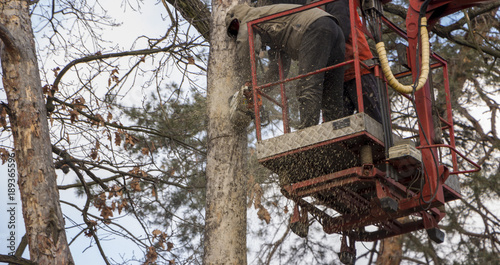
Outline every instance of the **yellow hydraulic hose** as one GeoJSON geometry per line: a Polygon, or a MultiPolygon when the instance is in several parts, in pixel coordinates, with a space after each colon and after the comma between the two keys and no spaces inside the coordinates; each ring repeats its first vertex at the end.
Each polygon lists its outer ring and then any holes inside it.
{"type": "MultiPolygon", "coordinates": [[[[420,31],[421,43],[422,58],[420,75],[415,91],[416,91],[423,87],[427,80],[429,72],[430,67],[429,62],[430,53],[428,32],[427,29],[427,22],[426,17],[421,17],[421,27],[420,31]]],[[[390,68],[387,57],[387,53],[383,42],[376,43],[376,47],[383,72],[387,80],[387,82],[392,88],[401,93],[412,93],[414,86],[412,85],[404,85],[399,82],[394,76],[390,68]]]]}

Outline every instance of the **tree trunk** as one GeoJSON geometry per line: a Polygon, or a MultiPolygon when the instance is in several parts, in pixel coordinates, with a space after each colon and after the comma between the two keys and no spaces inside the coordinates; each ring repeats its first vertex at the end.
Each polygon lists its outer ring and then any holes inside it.
{"type": "Polygon", "coordinates": [[[20,192],[22,201],[23,213],[30,251],[30,259],[39,264],[74,264],[68,245],[64,228],[64,222],[59,201],[59,196],[56,184],[56,176],[52,158],[47,116],[41,85],[35,49],[34,37],[31,26],[28,1],[24,0],[3,0],[0,4],[0,36],[3,44],[0,51],[3,74],[3,84],[7,95],[9,111],[9,118],[14,140],[16,159],[18,167],[20,192]]]}
{"type": "MultiPolygon", "coordinates": [[[[382,240],[381,243],[378,256],[376,262],[377,265],[398,265],[401,263],[403,255],[403,243],[404,235],[397,235],[399,236],[390,237],[382,240]]],[[[408,222],[408,217],[402,217],[397,220],[402,223],[408,222]]]]}
{"type": "Polygon", "coordinates": [[[236,74],[235,47],[234,42],[227,37],[224,21],[225,14],[235,0],[223,0],[221,1],[212,1],[211,44],[208,72],[208,150],[206,174],[207,178],[206,208],[204,254],[204,264],[246,264],[246,202],[245,177],[243,172],[244,158],[247,146],[246,132],[235,130],[229,120],[229,108],[228,99],[242,83],[236,74]]]}
{"type": "MultiPolygon", "coordinates": [[[[377,265],[398,265],[401,263],[403,255],[403,243],[404,235],[397,235],[399,236],[390,237],[382,240],[381,243],[378,256],[376,262],[377,265]]],[[[402,217],[397,220],[402,223],[408,222],[408,217],[402,217]]]]}
{"type": "Polygon", "coordinates": [[[402,259],[402,240],[403,235],[399,235],[393,237],[387,238],[382,240],[379,252],[379,255],[376,262],[377,265],[399,265],[402,259]]]}

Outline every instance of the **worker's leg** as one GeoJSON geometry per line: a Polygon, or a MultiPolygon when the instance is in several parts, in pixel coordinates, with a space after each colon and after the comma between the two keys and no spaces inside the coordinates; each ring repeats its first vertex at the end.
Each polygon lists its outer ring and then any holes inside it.
{"type": "MultiPolygon", "coordinates": [[[[340,29],[330,17],[321,17],[309,26],[303,37],[299,53],[299,74],[304,74],[326,67],[329,62],[330,53],[334,47],[336,42],[344,42],[343,35],[340,41],[338,38],[340,29]]],[[[318,124],[319,120],[323,90],[323,85],[325,74],[324,72],[299,80],[297,89],[300,112],[300,123],[299,128],[304,128],[318,124]]],[[[341,99],[342,94],[338,97],[341,99]]]]}
{"type": "MultiPolygon", "coordinates": [[[[345,116],[345,113],[343,109],[343,84],[345,67],[340,67],[326,72],[324,82],[324,87],[322,105],[323,118],[325,122],[337,119],[345,116]]],[[[340,27],[334,24],[335,34],[335,41],[330,51],[328,65],[335,65],[345,61],[345,45],[344,36],[340,27]]]]}
{"type": "MultiPolygon", "coordinates": [[[[362,89],[363,95],[364,112],[377,121],[381,123],[381,119],[380,102],[378,93],[377,82],[373,74],[366,74],[361,76],[362,89]]],[[[344,93],[345,103],[344,107],[347,112],[346,115],[350,115],[354,113],[354,111],[358,109],[357,96],[356,85],[355,78],[345,83],[344,89],[344,93]]]]}

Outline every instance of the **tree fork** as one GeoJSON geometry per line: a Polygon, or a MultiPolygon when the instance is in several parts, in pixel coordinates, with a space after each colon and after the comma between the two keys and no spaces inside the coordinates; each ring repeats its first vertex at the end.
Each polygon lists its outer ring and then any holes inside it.
{"type": "Polygon", "coordinates": [[[59,194],[57,189],[56,176],[51,153],[51,146],[47,116],[38,67],[29,10],[29,2],[25,0],[4,0],[0,5],[0,35],[3,45],[0,53],[3,75],[3,83],[7,96],[10,111],[9,118],[11,125],[19,176],[19,185],[21,197],[23,214],[28,240],[31,261],[38,264],[74,264],[68,245],[64,228],[64,221],[59,200],[59,194]]]}

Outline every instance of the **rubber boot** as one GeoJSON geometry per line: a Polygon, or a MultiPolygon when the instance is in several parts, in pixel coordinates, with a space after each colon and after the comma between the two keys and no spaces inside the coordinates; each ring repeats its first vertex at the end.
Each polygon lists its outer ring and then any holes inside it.
{"type": "Polygon", "coordinates": [[[346,116],[342,109],[340,109],[336,111],[332,110],[322,109],[323,118],[324,122],[326,122],[339,119],[342,118],[346,116]]]}
{"type": "Polygon", "coordinates": [[[317,103],[311,100],[298,100],[300,101],[299,105],[300,117],[300,123],[297,129],[302,129],[313,126],[318,124],[319,120],[320,112],[320,104],[317,103]]]}

